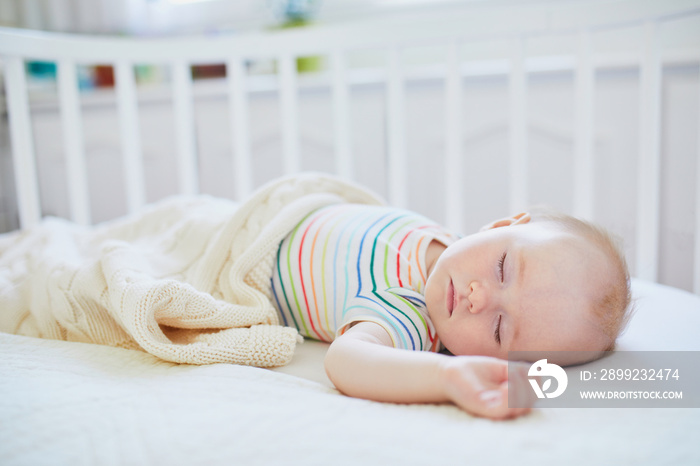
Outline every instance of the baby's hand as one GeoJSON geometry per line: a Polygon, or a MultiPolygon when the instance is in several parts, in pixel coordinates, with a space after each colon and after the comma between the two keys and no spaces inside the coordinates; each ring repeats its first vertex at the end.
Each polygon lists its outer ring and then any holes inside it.
{"type": "Polygon", "coordinates": [[[527,366],[515,371],[516,375],[509,380],[508,367],[508,361],[490,357],[472,356],[453,356],[444,364],[442,372],[444,385],[446,393],[450,400],[462,409],[472,414],[495,419],[503,419],[514,418],[529,412],[535,399],[527,381],[527,366]],[[517,398],[517,406],[526,406],[517,408],[509,408],[508,404],[509,396],[509,388],[517,398]]]}

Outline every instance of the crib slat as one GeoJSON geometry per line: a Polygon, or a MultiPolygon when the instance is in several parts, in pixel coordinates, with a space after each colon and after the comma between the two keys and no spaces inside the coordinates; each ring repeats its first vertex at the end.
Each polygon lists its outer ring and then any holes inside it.
{"type": "Polygon", "coordinates": [[[300,148],[300,140],[298,120],[298,95],[296,64],[295,56],[290,55],[285,55],[280,58],[278,62],[280,69],[280,98],[282,118],[282,131],[284,158],[284,168],[286,175],[301,171],[300,148]]]}
{"type": "Polygon", "coordinates": [[[444,178],[445,182],[445,224],[454,231],[463,231],[464,227],[462,213],[464,209],[462,200],[465,194],[461,190],[462,185],[461,180],[464,175],[462,160],[462,114],[461,109],[463,97],[461,72],[459,56],[459,43],[455,40],[448,45],[447,56],[447,68],[445,102],[446,113],[445,136],[446,149],[444,178]]]}
{"type": "Polygon", "coordinates": [[[139,127],[136,88],[133,65],[127,61],[119,61],[116,65],[116,87],[122,147],[124,158],[124,178],[126,192],[127,208],[129,213],[137,211],[145,202],[145,183],[139,127]]]}
{"type": "Polygon", "coordinates": [[[575,89],[575,126],[574,193],[574,216],[589,220],[593,219],[594,204],[593,191],[595,169],[593,151],[594,147],[593,120],[594,72],[591,61],[591,34],[589,30],[585,30],[579,33],[575,89]]]}
{"type": "Polygon", "coordinates": [[[354,171],[352,162],[350,130],[349,107],[349,96],[348,85],[345,79],[347,69],[344,56],[342,51],[338,50],[333,53],[331,58],[332,62],[332,74],[333,110],[334,125],[335,163],[336,172],[339,176],[352,179],[354,171]]]}
{"type": "Polygon", "coordinates": [[[253,172],[252,168],[249,129],[248,96],[246,90],[246,73],[243,58],[233,58],[227,62],[227,78],[229,93],[229,101],[232,129],[232,146],[234,150],[233,166],[236,192],[235,193],[237,200],[241,201],[253,191],[253,172]]]}
{"type": "Polygon", "coordinates": [[[387,166],[388,182],[388,197],[391,204],[405,209],[408,205],[408,191],[407,187],[408,173],[405,134],[404,93],[403,76],[401,64],[401,50],[396,46],[390,49],[388,54],[387,109],[387,140],[388,162],[387,166]]]}
{"type": "Polygon", "coordinates": [[[660,195],[660,123],[661,81],[661,66],[659,52],[658,25],[654,22],[646,22],[644,29],[645,40],[640,75],[640,118],[640,155],[638,176],[637,215],[636,276],[656,282],[658,271],[659,223],[660,195]]]}
{"type": "Polygon", "coordinates": [[[65,146],[69,201],[72,220],[78,224],[87,225],[91,223],[91,219],[89,198],[88,179],[83,138],[82,120],[79,97],[79,90],[75,63],[70,60],[63,60],[58,63],[58,85],[65,146]]]}
{"type": "Polygon", "coordinates": [[[195,135],[195,123],[193,105],[192,78],[190,64],[183,61],[172,62],[173,78],[173,93],[177,144],[179,189],[181,194],[190,195],[196,194],[199,190],[195,135]]]}
{"type": "Polygon", "coordinates": [[[510,187],[509,206],[511,214],[523,211],[528,207],[528,188],[529,174],[528,165],[527,106],[527,76],[525,72],[525,39],[521,37],[515,37],[510,64],[509,89],[510,107],[509,124],[510,128],[509,143],[509,151],[510,155],[509,168],[510,187]]]}
{"type": "Polygon", "coordinates": [[[25,65],[23,58],[13,57],[4,58],[6,69],[6,91],[13,156],[14,173],[19,213],[20,224],[21,228],[29,228],[40,222],[41,214],[34,149],[26,82],[25,65]]]}
{"type": "MultiPolygon", "coordinates": [[[[699,117],[697,131],[696,133],[698,137],[697,145],[696,170],[695,193],[695,227],[694,232],[695,236],[694,251],[694,265],[693,292],[700,295],[700,119],[699,117]]],[[[700,98],[697,105],[700,112],[700,98]]],[[[698,86],[700,86],[700,79],[698,82],[698,86]]]]}

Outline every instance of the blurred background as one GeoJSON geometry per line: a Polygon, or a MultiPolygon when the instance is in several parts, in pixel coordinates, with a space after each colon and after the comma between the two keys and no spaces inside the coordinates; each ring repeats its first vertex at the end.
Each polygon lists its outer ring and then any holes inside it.
{"type": "Polygon", "coordinates": [[[468,0],[464,1],[446,0],[0,0],[0,24],[7,26],[66,32],[109,34],[150,35],[166,35],[190,33],[242,32],[275,27],[291,20],[312,20],[325,23],[353,20],[370,16],[374,18],[406,14],[418,14],[428,9],[452,7],[459,4],[485,2],[506,4],[514,1],[484,0],[468,0]]]}

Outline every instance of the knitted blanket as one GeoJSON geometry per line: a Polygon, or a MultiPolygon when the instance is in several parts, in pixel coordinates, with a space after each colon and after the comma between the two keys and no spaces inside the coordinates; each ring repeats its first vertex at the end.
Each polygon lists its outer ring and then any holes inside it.
{"type": "Polygon", "coordinates": [[[303,174],[276,180],[261,188],[242,204],[206,196],[171,198],[147,207],[136,215],[92,227],[82,227],[61,219],[47,218],[35,229],[0,235],[0,331],[37,337],[142,349],[167,361],[192,364],[224,362],[267,367],[283,365],[290,361],[299,337],[296,329],[281,326],[271,300],[270,278],[278,244],[305,215],[322,206],[342,202],[380,204],[379,198],[362,188],[326,175],[303,174]]]}

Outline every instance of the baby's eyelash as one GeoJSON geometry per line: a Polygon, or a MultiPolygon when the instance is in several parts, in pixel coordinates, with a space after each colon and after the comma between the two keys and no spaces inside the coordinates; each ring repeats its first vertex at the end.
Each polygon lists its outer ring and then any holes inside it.
{"type": "Polygon", "coordinates": [[[501,344],[500,331],[501,317],[503,317],[499,315],[496,329],[494,333],[494,336],[496,341],[499,345],[501,344]]]}
{"type": "Polygon", "coordinates": [[[504,264],[507,253],[505,252],[504,252],[500,259],[498,263],[499,268],[499,272],[501,281],[504,281],[504,264]]]}

